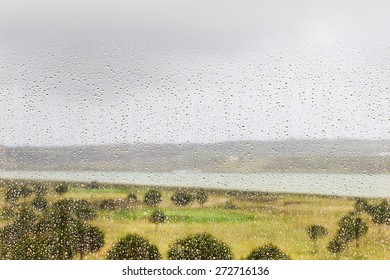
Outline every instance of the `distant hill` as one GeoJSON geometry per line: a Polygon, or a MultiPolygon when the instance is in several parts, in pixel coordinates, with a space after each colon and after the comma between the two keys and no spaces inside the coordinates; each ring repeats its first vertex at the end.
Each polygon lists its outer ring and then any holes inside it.
{"type": "Polygon", "coordinates": [[[82,170],[167,172],[175,170],[189,170],[203,172],[316,172],[343,173],[390,173],[390,140],[345,140],[296,140],[274,141],[244,141],[203,144],[135,144],[52,147],[8,147],[0,146],[0,169],[7,170],[82,170]]]}

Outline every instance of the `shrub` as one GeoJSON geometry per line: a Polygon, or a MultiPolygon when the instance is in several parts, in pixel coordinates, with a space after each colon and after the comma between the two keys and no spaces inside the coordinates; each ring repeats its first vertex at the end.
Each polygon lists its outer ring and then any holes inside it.
{"type": "Polygon", "coordinates": [[[290,260],[290,257],[282,251],[276,246],[272,244],[270,244],[254,249],[247,257],[246,259],[249,260],[290,260]]]}
{"type": "Polygon", "coordinates": [[[148,240],[136,234],[129,234],[117,242],[113,247],[108,253],[107,258],[109,260],[158,260],[162,258],[156,246],[152,244],[150,244],[148,240]]]}
{"type": "Polygon", "coordinates": [[[164,213],[162,211],[158,210],[157,210],[153,212],[149,218],[149,221],[156,224],[163,223],[166,221],[166,217],[164,213]]]}
{"type": "Polygon", "coordinates": [[[218,240],[209,234],[198,234],[196,235],[192,235],[186,238],[179,240],[175,242],[169,247],[168,256],[170,260],[232,260],[232,253],[230,248],[224,243],[218,240]]]}
{"type": "Polygon", "coordinates": [[[40,183],[38,183],[34,185],[34,189],[37,196],[45,196],[47,194],[48,190],[48,188],[40,183]]]}
{"type": "Polygon", "coordinates": [[[62,195],[67,192],[68,192],[69,189],[67,185],[63,183],[61,183],[57,185],[54,190],[55,190],[55,191],[58,195],[62,195]]]}
{"type": "Polygon", "coordinates": [[[345,243],[350,241],[355,240],[356,247],[360,247],[358,241],[360,237],[367,233],[368,229],[368,227],[364,221],[363,222],[362,218],[353,213],[349,213],[349,214],[341,218],[339,222],[339,228],[337,232],[337,239],[345,243]]]}
{"type": "Polygon", "coordinates": [[[383,200],[380,204],[376,205],[371,205],[369,212],[372,222],[378,224],[385,224],[390,225],[390,206],[387,200],[383,200]]]}
{"type": "Polygon", "coordinates": [[[196,192],[195,198],[197,202],[201,205],[203,205],[208,199],[208,195],[206,191],[204,190],[200,190],[196,192]]]}
{"type": "Polygon", "coordinates": [[[127,196],[127,200],[131,203],[133,203],[137,202],[137,198],[136,194],[132,193],[131,193],[127,196]]]}
{"type": "Polygon", "coordinates": [[[100,208],[98,209],[111,211],[119,209],[124,209],[128,208],[128,201],[125,199],[103,199],[98,206],[100,208]]]}
{"type": "Polygon", "coordinates": [[[156,206],[162,201],[162,197],[161,193],[157,190],[149,190],[145,195],[144,200],[145,204],[152,207],[156,206]]]}
{"type": "Polygon", "coordinates": [[[21,194],[21,189],[17,186],[10,186],[6,191],[6,201],[11,203],[15,203],[22,195],[21,194]]]}
{"type": "Polygon", "coordinates": [[[192,201],[192,197],[191,194],[188,193],[183,191],[178,191],[171,197],[171,201],[175,204],[179,206],[183,206],[187,205],[192,201]]]}
{"type": "Polygon", "coordinates": [[[355,210],[359,213],[365,212],[369,212],[370,206],[367,199],[363,198],[357,198],[354,206],[355,210]]]}
{"type": "Polygon", "coordinates": [[[35,197],[31,203],[33,207],[40,211],[43,211],[47,209],[48,205],[48,203],[46,199],[40,196],[36,197],[35,197]]]}
{"type": "Polygon", "coordinates": [[[237,209],[237,206],[230,201],[226,201],[224,204],[224,208],[229,210],[236,209],[237,209]]]}
{"type": "Polygon", "coordinates": [[[72,241],[74,248],[75,252],[79,254],[82,260],[85,254],[92,253],[99,251],[103,247],[104,243],[104,233],[99,228],[83,223],[78,222],[75,227],[72,234],[72,241]]]}
{"type": "Polygon", "coordinates": [[[99,187],[99,185],[97,181],[90,181],[92,182],[88,183],[86,187],[90,189],[98,189],[99,187]]]}
{"type": "Polygon", "coordinates": [[[320,225],[317,224],[309,226],[306,229],[306,231],[310,239],[313,240],[315,253],[316,252],[318,251],[318,249],[317,240],[327,235],[328,233],[327,229],[320,225]]]}
{"type": "Polygon", "coordinates": [[[346,243],[343,241],[337,238],[333,238],[329,243],[327,247],[328,251],[333,254],[338,254],[345,250],[346,246],[346,243]]]}

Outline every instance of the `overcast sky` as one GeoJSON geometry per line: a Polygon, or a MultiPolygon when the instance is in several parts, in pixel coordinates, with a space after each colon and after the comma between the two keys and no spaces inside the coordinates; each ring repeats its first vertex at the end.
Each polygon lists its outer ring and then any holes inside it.
{"type": "Polygon", "coordinates": [[[390,130],[390,1],[318,1],[314,0],[194,1],[179,0],[175,1],[8,1],[0,0],[0,145],[60,145],[153,142],[208,142],[251,139],[325,138],[390,139],[390,130]]]}

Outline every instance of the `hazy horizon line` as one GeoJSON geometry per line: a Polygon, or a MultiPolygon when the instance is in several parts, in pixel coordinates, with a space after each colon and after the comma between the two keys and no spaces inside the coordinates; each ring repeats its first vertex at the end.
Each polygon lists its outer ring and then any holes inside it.
{"type": "Polygon", "coordinates": [[[277,142],[300,141],[317,141],[321,142],[350,141],[390,141],[390,138],[288,138],[284,139],[265,139],[261,140],[255,139],[248,139],[238,140],[240,139],[218,141],[202,142],[188,142],[190,141],[182,142],[135,142],[131,143],[125,142],[114,143],[94,144],[82,144],[50,145],[6,145],[0,144],[0,147],[11,148],[55,148],[78,147],[83,147],[106,146],[123,146],[127,145],[131,146],[140,145],[198,145],[219,144],[226,143],[259,142],[277,142]]]}

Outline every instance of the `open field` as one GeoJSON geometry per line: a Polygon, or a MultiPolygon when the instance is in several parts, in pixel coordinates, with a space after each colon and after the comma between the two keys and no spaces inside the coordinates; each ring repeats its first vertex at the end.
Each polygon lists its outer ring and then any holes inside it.
{"type": "MultiPolygon", "coordinates": [[[[341,217],[354,209],[355,200],[351,198],[309,195],[285,194],[271,194],[250,192],[214,190],[209,192],[208,201],[202,206],[194,201],[186,206],[176,206],[169,200],[178,188],[159,188],[162,193],[162,202],[156,207],[148,207],[142,202],[145,194],[150,188],[145,186],[103,185],[97,189],[90,189],[79,183],[69,184],[69,191],[62,195],[57,195],[50,187],[47,198],[50,203],[66,198],[85,199],[96,205],[104,199],[125,199],[129,193],[137,194],[138,202],[124,209],[110,210],[99,210],[97,218],[89,223],[105,231],[105,246],[96,253],[87,255],[86,259],[104,259],[112,245],[128,233],[137,233],[145,237],[158,247],[164,259],[167,258],[168,246],[178,239],[197,233],[210,233],[231,247],[235,259],[241,259],[246,257],[250,251],[259,246],[271,243],[275,244],[293,259],[332,259],[336,257],[327,251],[326,246],[336,233],[338,227],[337,222],[341,217]],[[328,230],[329,234],[318,241],[319,253],[314,253],[312,241],[308,237],[305,231],[306,227],[313,224],[319,224],[325,226],[328,230]],[[147,219],[154,209],[161,209],[167,215],[167,222],[156,226],[147,219]]],[[[341,259],[390,259],[390,226],[373,224],[367,214],[363,214],[363,218],[367,223],[369,227],[368,233],[362,237],[358,249],[352,242],[344,253],[337,256],[341,259]]],[[[0,208],[6,207],[5,192],[9,181],[2,181],[0,191],[0,208]]],[[[4,226],[11,221],[0,215],[0,226],[4,226]]],[[[22,198],[27,203],[33,197],[22,198]]],[[[371,203],[379,203],[378,199],[372,199],[371,203]]]]}

